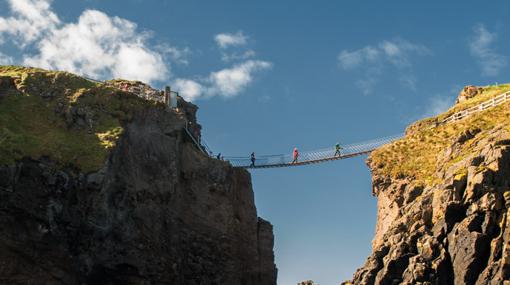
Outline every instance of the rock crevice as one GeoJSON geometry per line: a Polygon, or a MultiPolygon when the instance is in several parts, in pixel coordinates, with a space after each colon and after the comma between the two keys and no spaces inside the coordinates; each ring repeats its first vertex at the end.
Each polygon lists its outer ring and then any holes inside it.
{"type": "MultiPolygon", "coordinates": [[[[510,284],[510,232],[508,217],[510,210],[510,115],[507,103],[500,108],[474,116],[458,123],[432,128],[424,126],[429,119],[414,124],[403,139],[372,153],[368,160],[373,176],[373,194],[378,198],[378,214],[376,231],[373,243],[373,253],[347,284],[471,284],[482,285],[510,284]]],[[[468,104],[491,87],[478,88],[468,87],[460,95],[459,104],[468,104]]]]}

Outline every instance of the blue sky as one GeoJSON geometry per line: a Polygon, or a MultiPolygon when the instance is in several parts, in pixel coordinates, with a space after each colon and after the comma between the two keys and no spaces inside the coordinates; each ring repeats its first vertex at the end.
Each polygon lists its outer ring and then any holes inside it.
{"type": "MultiPolygon", "coordinates": [[[[0,0],[0,63],[26,64],[73,71],[97,78],[123,77],[144,80],[159,88],[169,83],[200,106],[199,118],[204,128],[203,135],[212,149],[225,155],[269,154],[290,152],[295,145],[303,150],[333,146],[336,140],[346,144],[401,133],[410,122],[446,110],[463,86],[469,84],[482,85],[507,82],[510,41],[510,3],[505,1],[386,1],[238,1],[88,0],[84,1],[0,0]]],[[[276,238],[276,260],[279,271],[279,284],[293,284],[310,278],[323,285],[336,284],[351,277],[369,254],[376,220],[376,199],[371,196],[370,174],[362,157],[342,161],[298,168],[251,171],[259,215],[273,222],[276,238]]]]}

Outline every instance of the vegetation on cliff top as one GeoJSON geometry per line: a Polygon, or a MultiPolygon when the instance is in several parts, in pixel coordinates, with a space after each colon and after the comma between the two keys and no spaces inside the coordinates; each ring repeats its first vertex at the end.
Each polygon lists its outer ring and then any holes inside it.
{"type": "Polygon", "coordinates": [[[423,186],[430,186],[442,181],[436,174],[437,169],[440,165],[438,160],[440,156],[444,155],[446,150],[467,133],[478,133],[473,139],[458,145],[459,149],[449,154],[448,163],[440,167],[447,167],[462,159],[473,152],[472,146],[484,138],[488,132],[498,126],[502,126],[510,131],[510,110],[508,102],[488,110],[476,113],[463,120],[434,127],[436,121],[441,121],[455,112],[471,107],[502,93],[510,90],[510,84],[483,87],[481,94],[456,105],[446,112],[436,117],[419,121],[409,127],[405,138],[385,146],[373,152],[370,156],[368,162],[374,175],[392,178],[401,178],[406,177],[423,186]]]}
{"type": "Polygon", "coordinates": [[[62,166],[70,164],[78,167],[84,171],[93,171],[101,168],[108,153],[114,147],[117,140],[122,133],[124,123],[130,120],[135,112],[149,106],[158,104],[141,99],[132,94],[115,89],[104,84],[98,83],[67,72],[47,71],[41,69],[9,66],[0,66],[0,78],[14,83],[13,87],[0,91],[0,165],[9,165],[24,157],[30,157],[36,159],[42,157],[48,157],[58,162],[62,166]]]}

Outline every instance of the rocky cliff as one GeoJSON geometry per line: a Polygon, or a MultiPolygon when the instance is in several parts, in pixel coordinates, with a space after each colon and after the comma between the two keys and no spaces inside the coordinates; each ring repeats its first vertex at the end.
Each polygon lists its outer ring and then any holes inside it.
{"type": "Polygon", "coordinates": [[[274,263],[272,225],[257,216],[249,173],[203,155],[189,140],[182,130],[187,121],[192,125],[196,134],[201,130],[195,119],[196,107],[180,99],[179,110],[172,110],[160,103],[150,102],[127,92],[66,73],[11,67],[0,67],[0,251],[0,284],[182,284],[255,285],[276,284],[276,269],[274,263]]]}
{"type": "Polygon", "coordinates": [[[510,203],[510,103],[477,113],[463,120],[445,124],[437,124],[454,112],[471,107],[510,89],[510,84],[480,88],[469,86],[462,91],[455,106],[443,115],[418,122],[407,129],[405,137],[372,153],[368,160],[373,176],[373,194],[378,198],[378,212],[376,232],[373,242],[373,252],[362,268],[358,269],[352,280],[346,284],[510,284],[510,203]]]}

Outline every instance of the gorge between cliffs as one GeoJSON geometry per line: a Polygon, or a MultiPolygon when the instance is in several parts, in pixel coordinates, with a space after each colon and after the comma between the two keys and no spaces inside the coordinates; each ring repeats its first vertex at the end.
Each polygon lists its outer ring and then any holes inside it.
{"type": "MultiPolygon", "coordinates": [[[[94,284],[271,285],[277,282],[272,224],[257,216],[250,172],[204,154],[185,131],[186,127],[199,141],[201,128],[196,119],[197,107],[178,97],[176,109],[168,108],[160,94],[141,82],[118,80],[96,82],[68,73],[9,66],[0,68],[0,260],[0,284],[94,284]],[[140,97],[131,90],[133,86],[156,97],[155,101],[140,97]]],[[[510,85],[479,87],[469,86],[462,91],[455,105],[445,113],[411,124],[403,137],[372,152],[366,161],[372,173],[373,194],[378,200],[378,214],[372,253],[347,284],[510,284],[510,222],[508,218],[510,199],[510,101],[453,122],[443,123],[451,114],[472,107],[510,90],[510,85]]]]}

